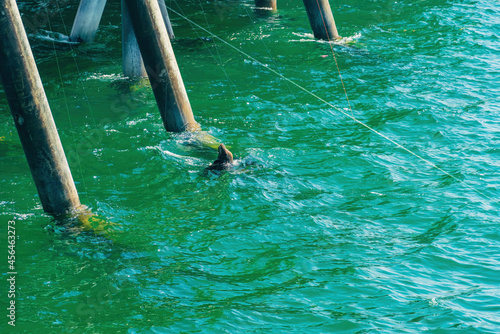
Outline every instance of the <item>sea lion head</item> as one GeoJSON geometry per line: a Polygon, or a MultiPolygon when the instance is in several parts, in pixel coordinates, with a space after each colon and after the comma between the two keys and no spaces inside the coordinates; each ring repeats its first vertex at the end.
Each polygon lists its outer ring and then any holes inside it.
{"type": "Polygon", "coordinates": [[[224,144],[220,144],[220,145],[218,148],[218,159],[216,159],[220,161],[220,163],[227,163],[232,164],[233,162],[233,156],[231,152],[226,148],[224,144]]]}
{"type": "Polygon", "coordinates": [[[210,166],[205,169],[208,170],[215,170],[219,171],[226,170],[233,166],[233,156],[231,152],[226,148],[224,144],[220,144],[218,148],[218,157],[210,166]]]}

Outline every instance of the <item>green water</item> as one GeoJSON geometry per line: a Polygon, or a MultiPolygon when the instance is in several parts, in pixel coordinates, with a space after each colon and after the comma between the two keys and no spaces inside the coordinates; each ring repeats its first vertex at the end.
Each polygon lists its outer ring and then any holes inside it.
{"type": "Polygon", "coordinates": [[[62,37],[48,32],[69,33],[78,1],[61,1],[60,11],[51,3],[46,11],[41,2],[17,1],[28,24],[32,47],[81,200],[96,213],[118,225],[108,238],[58,225],[43,211],[2,90],[0,100],[0,152],[1,292],[0,333],[500,333],[500,234],[498,224],[500,177],[500,7],[497,0],[339,1],[332,2],[339,33],[350,41],[333,46],[352,109],[348,106],[329,44],[313,40],[301,0],[278,1],[279,13],[267,17],[258,15],[250,8],[254,1],[166,1],[169,5],[212,32],[378,132],[374,132],[191,25],[175,14],[170,14],[177,38],[173,45],[194,112],[202,128],[228,145],[237,159],[235,169],[217,176],[202,172],[217,156],[213,149],[196,146],[188,135],[165,133],[150,88],[136,83],[131,90],[121,74],[121,43],[119,1],[109,1],[95,43],[72,48],[56,41],[62,37]],[[16,328],[7,325],[7,221],[16,220],[16,328]],[[434,167],[380,136],[384,135],[438,167],[434,167]]]}

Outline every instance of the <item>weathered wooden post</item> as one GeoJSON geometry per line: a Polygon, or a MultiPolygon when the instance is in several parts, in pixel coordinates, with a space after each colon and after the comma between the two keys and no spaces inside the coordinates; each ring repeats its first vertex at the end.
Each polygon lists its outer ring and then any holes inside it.
{"type": "MultiPolygon", "coordinates": [[[[125,0],[121,0],[122,32],[122,47],[123,69],[123,74],[128,77],[135,78],[146,77],[147,75],[133,28],[128,8],[125,0]]],[[[174,36],[173,30],[169,18],[166,6],[164,0],[158,0],[159,4],[169,37],[172,40],[174,36]]]]}
{"type": "Polygon", "coordinates": [[[200,127],[195,121],[183,82],[160,9],[159,5],[157,0],[125,0],[128,7],[134,30],[149,79],[151,84],[164,125],[167,131],[179,132],[187,130],[195,130],[200,127]]]}
{"type": "Polygon", "coordinates": [[[335,23],[333,15],[328,0],[303,0],[312,29],[315,37],[319,39],[330,40],[340,39],[335,23]]]}
{"type": "Polygon", "coordinates": [[[27,38],[15,0],[0,0],[0,54],[0,74],[14,121],[44,209],[48,213],[58,215],[81,206],[74,183],[56,128],[29,43],[27,38]]]}
{"type": "Polygon", "coordinates": [[[175,38],[173,30],[169,17],[166,5],[165,4],[165,0],[158,0],[159,5],[162,15],[164,21],[166,26],[167,32],[171,41],[173,39],[175,38]]]}
{"type": "Polygon", "coordinates": [[[69,40],[75,42],[92,42],[95,36],[106,4],[106,0],[81,0],[73,25],[69,40]]]}
{"type": "Polygon", "coordinates": [[[147,75],[141,55],[130,17],[128,7],[125,0],[121,0],[122,33],[122,63],[124,76],[131,78],[135,78],[146,77],[147,75]]]}
{"type": "Polygon", "coordinates": [[[277,0],[255,0],[255,5],[257,9],[267,9],[276,10],[277,8],[277,0]]]}

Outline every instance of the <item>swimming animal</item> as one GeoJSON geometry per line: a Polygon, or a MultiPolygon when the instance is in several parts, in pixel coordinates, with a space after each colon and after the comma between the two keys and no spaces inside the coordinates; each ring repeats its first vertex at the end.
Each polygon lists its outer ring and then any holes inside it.
{"type": "Polygon", "coordinates": [[[226,148],[224,144],[220,144],[218,148],[218,157],[210,166],[205,169],[208,170],[213,170],[217,171],[226,170],[233,166],[233,156],[231,152],[226,148]]]}

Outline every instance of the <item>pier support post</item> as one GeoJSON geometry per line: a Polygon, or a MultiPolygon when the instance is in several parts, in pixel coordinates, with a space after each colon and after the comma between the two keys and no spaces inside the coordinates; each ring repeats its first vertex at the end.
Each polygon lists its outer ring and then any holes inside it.
{"type": "Polygon", "coordinates": [[[257,9],[265,9],[276,10],[277,8],[277,0],[255,0],[255,5],[257,9]]]}
{"type": "Polygon", "coordinates": [[[106,4],[106,0],[81,0],[73,25],[69,40],[75,42],[92,42],[95,36],[106,4]]]}
{"type": "MultiPolygon", "coordinates": [[[[122,45],[123,73],[125,77],[135,78],[146,77],[147,75],[132,24],[128,8],[125,0],[121,0],[122,32],[122,45]]],[[[159,4],[169,37],[171,40],[175,38],[164,0],[158,0],[159,4]]]]}
{"type": "Polygon", "coordinates": [[[165,4],[165,0],[158,0],[159,5],[162,15],[170,40],[172,40],[175,38],[173,30],[169,17],[166,5],[165,4]]]}
{"type": "Polygon", "coordinates": [[[31,49],[21,19],[15,0],[0,0],[0,55],[0,75],[15,124],[35,183],[44,209],[48,213],[58,215],[81,206],[74,183],[56,128],[31,49]]]}
{"type": "Polygon", "coordinates": [[[147,75],[141,55],[135,34],[133,29],[128,7],[125,0],[121,0],[122,32],[122,63],[124,76],[131,78],[135,78],[146,77],[147,75]]]}
{"type": "Polygon", "coordinates": [[[340,39],[335,23],[333,15],[328,0],[303,0],[312,29],[315,37],[319,39],[330,40],[340,39]]]}
{"type": "Polygon", "coordinates": [[[165,127],[167,131],[178,132],[198,129],[199,125],[195,121],[183,82],[161,12],[159,5],[157,0],[125,0],[127,4],[135,33],[144,63],[157,103],[165,127]]]}

